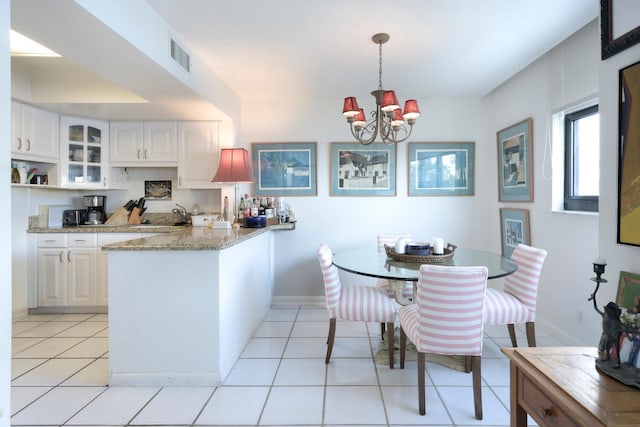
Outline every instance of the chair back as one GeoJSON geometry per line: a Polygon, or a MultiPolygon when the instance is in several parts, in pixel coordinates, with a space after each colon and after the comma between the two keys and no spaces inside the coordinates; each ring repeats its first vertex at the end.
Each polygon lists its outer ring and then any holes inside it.
{"type": "Polygon", "coordinates": [[[518,269],[512,274],[506,277],[504,290],[518,299],[526,306],[529,311],[535,314],[536,308],[537,294],[539,282],[539,278],[543,264],[547,254],[545,250],[536,248],[522,244],[518,244],[512,253],[511,260],[518,264],[518,269]]]}
{"type": "Polygon", "coordinates": [[[467,355],[478,356],[482,355],[484,302],[488,273],[486,266],[476,266],[462,267],[425,264],[420,269],[416,300],[419,336],[418,343],[414,342],[419,352],[455,355],[467,355]]]}
{"type": "Polygon", "coordinates": [[[339,276],[337,267],[333,265],[332,260],[333,254],[329,247],[324,243],[320,245],[317,255],[321,268],[324,282],[326,303],[330,318],[337,318],[337,309],[341,294],[341,282],[339,276]]]}
{"type": "Polygon", "coordinates": [[[389,246],[395,246],[396,241],[400,238],[404,238],[411,239],[411,236],[408,234],[377,234],[377,247],[379,252],[385,252],[384,246],[385,244],[389,246]]]}

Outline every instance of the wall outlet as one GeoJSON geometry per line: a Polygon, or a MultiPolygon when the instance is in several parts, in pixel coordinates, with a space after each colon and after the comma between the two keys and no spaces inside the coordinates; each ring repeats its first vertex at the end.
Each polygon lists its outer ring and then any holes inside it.
{"type": "Polygon", "coordinates": [[[576,320],[578,325],[580,326],[584,326],[584,318],[582,310],[577,310],[576,315],[576,320]]]}

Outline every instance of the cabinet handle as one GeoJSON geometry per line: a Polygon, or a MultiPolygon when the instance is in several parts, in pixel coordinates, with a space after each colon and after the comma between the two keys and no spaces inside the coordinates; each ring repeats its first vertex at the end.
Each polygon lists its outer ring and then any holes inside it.
{"type": "Polygon", "coordinates": [[[27,144],[26,151],[30,151],[31,145],[30,139],[26,139],[27,144]]]}
{"type": "Polygon", "coordinates": [[[53,239],[48,239],[44,241],[46,242],[44,243],[54,243],[57,241],[53,239]]]}
{"type": "Polygon", "coordinates": [[[60,263],[64,262],[63,257],[64,251],[61,251],[59,255],[59,259],[60,263]]]}
{"type": "Polygon", "coordinates": [[[141,159],[141,150],[139,149],[137,149],[137,159],[141,159]]]}
{"type": "Polygon", "coordinates": [[[148,159],[148,149],[144,149],[144,159],[148,159]]]}
{"type": "Polygon", "coordinates": [[[178,179],[179,185],[182,186],[182,178],[181,175],[178,179]]]}
{"type": "Polygon", "coordinates": [[[68,251],[67,256],[68,263],[69,262],[71,262],[71,251],[68,251]]]}
{"type": "Polygon", "coordinates": [[[554,415],[553,414],[552,408],[542,408],[542,415],[545,419],[554,415]]]}
{"type": "Polygon", "coordinates": [[[105,176],[103,179],[103,186],[106,187],[107,187],[107,179],[105,176]]]}
{"type": "Polygon", "coordinates": [[[77,239],[73,240],[73,242],[78,243],[82,242],[86,242],[88,240],[84,239],[77,239]]]}
{"type": "Polygon", "coordinates": [[[17,149],[20,150],[22,149],[22,140],[19,136],[17,139],[18,145],[17,149]]]}

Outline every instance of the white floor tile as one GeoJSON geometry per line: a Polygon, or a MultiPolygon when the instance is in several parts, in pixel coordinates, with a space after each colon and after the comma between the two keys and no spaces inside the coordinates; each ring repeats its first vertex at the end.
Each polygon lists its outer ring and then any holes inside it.
{"type": "Polygon", "coordinates": [[[17,386],[54,386],[58,385],[92,362],[92,359],[51,359],[12,381],[12,385],[17,386]]]}
{"type": "Polygon", "coordinates": [[[51,337],[76,325],[76,322],[62,322],[55,320],[57,321],[52,321],[43,323],[33,328],[27,330],[17,335],[17,337],[51,337]]]}
{"type": "Polygon", "coordinates": [[[63,386],[108,386],[108,371],[109,373],[108,359],[97,359],[85,367],[62,383],[63,386]]]}
{"type": "Polygon", "coordinates": [[[25,350],[45,340],[45,338],[15,338],[15,337],[11,339],[12,345],[11,349],[12,353],[12,357],[16,357],[16,355],[25,350]]]}
{"type": "Polygon", "coordinates": [[[89,337],[93,336],[97,333],[107,328],[107,322],[83,322],[74,325],[74,326],[65,330],[61,332],[56,335],[58,337],[89,337]]]}
{"type": "Polygon", "coordinates": [[[297,320],[299,322],[303,322],[316,321],[321,322],[323,321],[328,323],[329,319],[328,310],[325,308],[321,308],[319,309],[302,309],[298,315],[297,320]]]}
{"type": "Polygon", "coordinates": [[[451,426],[452,422],[450,417],[434,387],[426,386],[426,397],[425,401],[426,415],[419,415],[418,389],[416,384],[415,386],[388,386],[382,387],[383,398],[389,419],[391,425],[413,424],[451,426]]]}
{"type": "Polygon", "coordinates": [[[476,420],[474,414],[473,391],[472,386],[464,387],[448,387],[438,386],[437,389],[453,420],[456,425],[472,426],[475,425],[510,426],[510,418],[509,413],[501,402],[487,387],[483,387],[482,393],[483,411],[483,420],[476,420]]]}
{"type": "Polygon", "coordinates": [[[280,361],[279,359],[239,359],[225,380],[223,385],[239,385],[270,386],[273,382],[274,377],[280,361]]]}
{"type": "Polygon", "coordinates": [[[11,364],[11,379],[13,380],[34,368],[46,362],[49,359],[12,359],[11,364]]]}
{"type": "Polygon", "coordinates": [[[92,425],[96,424],[119,425],[127,424],[139,411],[159,390],[159,388],[153,387],[110,387],[88,405],[79,413],[71,418],[67,424],[72,425],[92,425]]]}
{"type": "Polygon", "coordinates": [[[387,420],[382,402],[380,387],[376,386],[359,386],[337,387],[330,386],[326,388],[324,422],[327,424],[386,424],[387,420]]]}
{"type": "Polygon", "coordinates": [[[13,415],[24,408],[32,402],[44,394],[48,391],[52,389],[52,387],[17,387],[11,386],[11,415],[13,415]]]}
{"type": "Polygon", "coordinates": [[[322,403],[324,392],[323,387],[273,387],[270,392],[260,421],[260,425],[276,425],[305,424],[322,424],[322,403]]]}
{"type": "Polygon", "coordinates": [[[64,423],[79,410],[106,389],[102,387],[56,387],[22,410],[12,417],[11,421],[12,425],[60,425],[64,423]]]}
{"type": "Polygon", "coordinates": [[[510,386],[510,378],[509,363],[508,359],[483,359],[482,361],[481,368],[482,378],[487,385],[494,386],[510,386]]]}
{"type": "Polygon", "coordinates": [[[93,338],[88,338],[66,351],[60,354],[58,357],[63,358],[98,358],[108,352],[108,338],[93,338]]]}
{"type": "Polygon", "coordinates": [[[321,386],[325,384],[326,370],[327,369],[323,359],[283,359],[278,369],[274,384],[278,386],[293,386],[312,385],[321,386]]]}
{"type": "MultiPolygon", "coordinates": [[[[329,323],[328,318],[326,321],[316,322],[318,321],[300,322],[296,322],[293,328],[291,335],[293,337],[299,338],[306,337],[327,337],[329,330],[329,323]]],[[[336,331],[340,330],[340,325],[337,325],[336,331]]]]}
{"type": "MultiPolygon", "coordinates": [[[[417,370],[417,361],[405,361],[405,369],[400,369],[399,365],[396,365],[394,369],[389,369],[388,365],[382,365],[378,364],[377,367],[379,381],[381,386],[389,386],[394,385],[399,386],[408,385],[413,385],[417,386],[418,381],[417,370]]],[[[431,385],[431,381],[428,375],[425,375],[425,380],[427,385],[431,385]]]]}
{"type": "Polygon", "coordinates": [[[17,321],[12,323],[12,336],[14,337],[24,332],[43,324],[43,322],[38,322],[30,321],[32,322],[22,321],[17,321]]]}
{"type": "Polygon", "coordinates": [[[54,320],[59,321],[66,321],[81,322],[89,319],[94,317],[96,315],[92,314],[87,314],[78,313],[74,314],[62,314],[54,320]]]}
{"type": "Polygon", "coordinates": [[[358,338],[336,337],[333,348],[332,357],[345,358],[350,358],[354,357],[361,358],[371,358],[373,354],[369,338],[358,338]]]}
{"type": "Polygon", "coordinates": [[[50,338],[33,345],[14,355],[13,357],[20,358],[50,358],[55,357],[84,340],[81,338],[57,338],[50,338]]]}
{"type": "Polygon", "coordinates": [[[252,338],[247,345],[241,354],[240,358],[278,358],[282,357],[287,342],[287,338],[252,338]]]}
{"type": "Polygon", "coordinates": [[[324,358],[326,354],[327,344],[327,337],[323,338],[290,338],[286,346],[284,357],[287,358],[324,358]]]}
{"type": "Polygon", "coordinates": [[[193,423],[207,401],[214,391],[214,387],[165,387],[155,396],[133,420],[130,424],[153,425],[189,425],[193,423]]]}
{"type": "Polygon", "coordinates": [[[259,326],[255,332],[253,336],[256,337],[270,338],[275,337],[289,337],[294,322],[262,322],[259,326]]]}
{"type": "Polygon", "coordinates": [[[194,425],[222,425],[226,426],[239,425],[256,425],[264,406],[265,401],[269,392],[269,387],[218,387],[213,394],[213,395],[202,411],[194,425]]]}
{"type": "Polygon", "coordinates": [[[293,322],[296,318],[298,314],[299,310],[298,308],[282,308],[278,309],[271,309],[267,314],[263,320],[268,322],[281,321],[286,321],[293,322]]]}
{"type": "Polygon", "coordinates": [[[353,359],[344,359],[336,358],[328,365],[327,372],[327,385],[377,385],[378,381],[376,369],[372,359],[371,358],[353,359]]]}

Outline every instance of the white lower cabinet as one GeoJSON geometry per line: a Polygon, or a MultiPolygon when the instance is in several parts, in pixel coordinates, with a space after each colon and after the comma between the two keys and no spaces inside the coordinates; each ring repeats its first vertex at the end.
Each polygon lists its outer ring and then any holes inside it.
{"type": "Polygon", "coordinates": [[[101,246],[110,243],[140,238],[141,233],[44,233],[37,236],[36,263],[36,273],[37,303],[38,307],[55,307],[108,306],[108,257],[107,252],[102,250],[101,246]]]}

